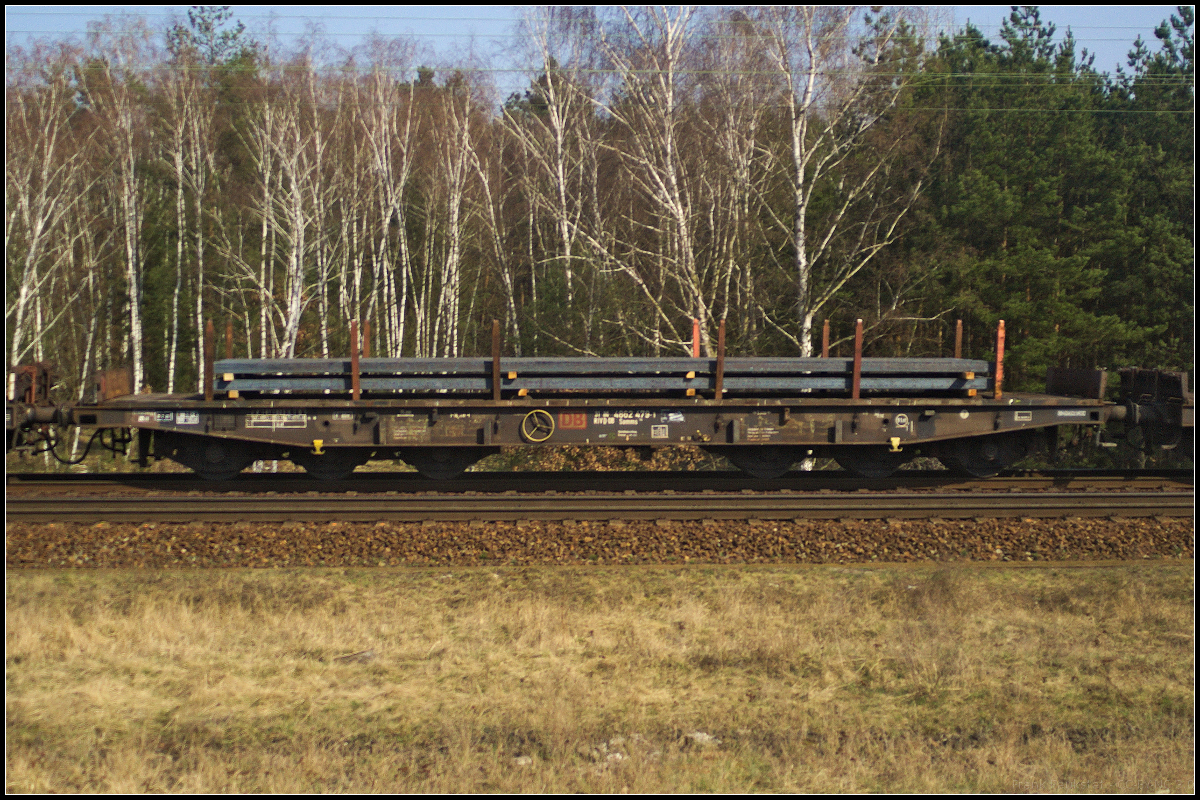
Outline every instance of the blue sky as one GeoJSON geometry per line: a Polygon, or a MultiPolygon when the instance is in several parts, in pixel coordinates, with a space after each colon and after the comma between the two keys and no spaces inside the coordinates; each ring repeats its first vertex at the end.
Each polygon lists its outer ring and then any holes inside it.
{"type": "MultiPolygon", "coordinates": [[[[503,53],[518,42],[512,31],[521,7],[509,6],[234,6],[233,12],[257,38],[271,25],[285,40],[303,33],[309,26],[319,25],[330,39],[339,46],[350,48],[373,30],[386,35],[411,35],[430,48],[432,66],[455,61],[470,49],[499,68],[513,65],[503,53]]],[[[1070,27],[1080,47],[1096,54],[1095,68],[1111,73],[1126,61],[1124,57],[1139,34],[1155,50],[1154,27],[1175,12],[1176,6],[1041,6],[1042,19],[1055,24],[1061,36],[1070,27]]],[[[189,6],[9,6],[5,10],[7,40],[19,42],[30,36],[82,35],[89,21],[122,11],[144,16],[153,25],[167,25],[173,16],[183,19],[189,6]]],[[[968,20],[993,39],[1010,12],[1010,6],[941,6],[933,9],[953,30],[962,27],[968,20]]],[[[524,87],[528,78],[514,73],[497,73],[503,89],[524,87]]]]}

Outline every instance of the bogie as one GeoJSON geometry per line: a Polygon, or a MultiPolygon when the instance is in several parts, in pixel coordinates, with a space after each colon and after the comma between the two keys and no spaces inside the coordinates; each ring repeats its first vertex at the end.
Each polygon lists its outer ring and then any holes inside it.
{"type": "Polygon", "coordinates": [[[276,455],[270,447],[231,439],[176,433],[167,434],[159,433],[155,440],[155,454],[160,457],[167,457],[191,469],[203,478],[210,480],[231,480],[255,461],[276,455]]]}
{"type": "Polygon", "coordinates": [[[476,447],[410,447],[397,450],[396,455],[428,478],[437,479],[448,479],[456,477],[484,457],[498,451],[498,448],[476,447]]]}
{"type": "Polygon", "coordinates": [[[343,480],[349,477],[355,468],[367,462],[372,455],[372,451],[359,448],[341,448],[337,449],[328,449],[318,454],[308,450],[300,449],[289,451],[289,458],[298,465],[304,468],[309,475],[320,480],[343,480]]]}
{"type": "Polygon", "coordinates": [[[737,447],[725,446],[711,446],[706,449],[716,455],[723,456],[740,470],[754,477],[762,479],[771,479],[780,477],[787,473],[795,463],[809,456],[811,451],[802,447],[770,445],[737,447]]]}
{"type": "Polygon", "coordinates": [[[840,467],[860,477],[872,479],[888,478],[914,455],[911,450],[894,451],[883,445],[868,445],[851,448],[841,448],[835,452],[834,458],[840,467]]]}
{"type": "Polygon", "coordinates": [[[991,478],[1028,454],[1034,443],[1033,437],[1023,432],[1013,432],[953,440],[936,444],[933,451],[938,459],[950,470],[959,474],[977,478],[991,478]]]}

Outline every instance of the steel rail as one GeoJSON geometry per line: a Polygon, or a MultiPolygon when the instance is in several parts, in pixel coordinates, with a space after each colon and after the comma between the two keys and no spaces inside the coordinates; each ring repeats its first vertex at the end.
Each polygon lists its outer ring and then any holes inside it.
{"type": "Polygon", "coordinates": [[[739,472],[700,471],[684,472],[655,471],[625,472],[471,472],[449,480],[434,480],[413,472],[358,472],[348,480],[322,481],[301,473],[246,473],[229,482],[207,481],[189,473],[134,473],[78,474],[9,473],[6,480],[7,488],[16,491],[52,491],[57,493],[120,487],[148,491],[198,491],[206,493],[320,492],[324,493],[433,492],[442,493],[528,491],[532,488],[561,491],[771,491],[940,490],[947,491],[1082,490],[1087,491],[1183,489],[1194,485],[1194,473],[1185,469],[1126,472],[1094,470],[1066,470],[1015,473],[986,480],[957,477],[947,472],[903,472],[885,479],[863,479],[841,471],[792,472],[778,479],[757,479],[739,472]]]}
{"type": "Polygon", "coordinates": [[[982,493],[803,493],[783,491],[766,493],[646,493],[405,495],[401,494],[349,495],[175,496],[149,495],[133,497],[8,497],[7,521],[40,522],[166,522],[401,521],[675,519],[868,519],[891,518],[1103,517],[1194,516],[1194,492],[1140,492],[1088,493],[1038,492],[982,493]]]}

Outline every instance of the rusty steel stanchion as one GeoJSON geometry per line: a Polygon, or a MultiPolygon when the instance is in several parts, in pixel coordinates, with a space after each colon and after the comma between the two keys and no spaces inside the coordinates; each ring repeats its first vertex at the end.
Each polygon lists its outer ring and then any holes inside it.
{"type": "Polygon", "coordinates": [[[212,320],[208,318],[205,328],[204,351],[204,400],[209,401],[214,400],[214,382],[215,378],[214,369],[215,329],[212,320]]]}
{"type": "Polygon", "coordinates": [[[863,334],[863,322],[861,318],[856,320],[852,380],[852,399],[860,399],[862,360],[863,334]]]}
{"type": "Polygon", "coordinates": [[[998,324],[996,340],[996,357],[994,387],[994,399],[998,400],[1002,398],[1003,362],[1005,339],[1005,325],[1004,320],[1000,320],[998,324]]]}
{"type": "Polygon", "coordinates": [[[498,320],[492,320],[492,378],[493,400],[498,402],[501,398],[501,378],[500,363],[501,347],[500,328],[498,320]]]}
{"type": "Polygon", "coordinates": [[[722,318],[719,325],[718,342],[717,363],[715,379],[715,388],[714,399],[720,402],[723,398],[723,386],[725,353],[726,321],[722,318]]]}
{"type": "Polygon", "coordinates": [[[350,321],[350,340],[351,372],[352,382],[351,386],[352,394],[352,399],[355,401],[359,400],[361,395],[361,388],[359,354],[359,346],[358,327],[357,320],[350,321]]]}
{"type": "Polygon", "coordinates": [[[821,358],[829,358],[830,334],[830,323],[828,319],[825,319],[823,324],[822,337],[821,358]]]}

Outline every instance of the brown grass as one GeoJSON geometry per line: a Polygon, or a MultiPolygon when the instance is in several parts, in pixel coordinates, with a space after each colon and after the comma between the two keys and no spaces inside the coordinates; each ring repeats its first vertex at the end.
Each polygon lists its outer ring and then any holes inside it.
{"type": "Polygon", "coordinates": [[[1194,585],[1190,563],[1110,567],[662,567],[8,572],[6,597],[6,769],[8,791],[126,792],[461,791],[709,792],[788,791],[1190,791],[1194,784],[1194,585]]]}

